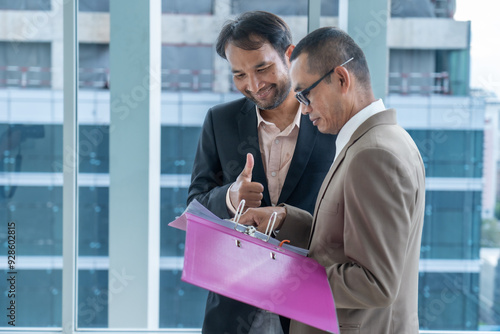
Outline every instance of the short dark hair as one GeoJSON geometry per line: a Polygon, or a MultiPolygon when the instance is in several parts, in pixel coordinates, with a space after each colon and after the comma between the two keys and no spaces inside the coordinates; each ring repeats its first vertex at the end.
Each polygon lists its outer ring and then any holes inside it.
{"type": "MultiPolygon", "coordinates": [[[[368,67],[365,56],[362,50],[348,34],[339,28],[333,27],[323,27],[312,32],[302,39],[297,45],[291,54],[290,61],[296,60],[300,54],[304,53],[308,55],[308,63],[309,71],[315,74],[323,75],[335,67],[340,65],[352,57],[354,59],[345,65],[355,76],[360,84],[366,88],[370,87],[370,76],[368,67]]],[[[329,76],[325,80],[329,81],[329,76]]]]}
{"type": "Polygon", "coordinates": [[[264,43],[269,42],[272,46],[283,58],[288,46],[292,44],[292,38],[290,28],[281,18],[274,14],[263,11],[251,11],[242,14],[235,19],[226,22],[218,36],[216,44],[216,50],[219,56],[227,60],[225,50],[227,43],[231,43],[240,48],[246,50],[258,50],[264,43]]]}

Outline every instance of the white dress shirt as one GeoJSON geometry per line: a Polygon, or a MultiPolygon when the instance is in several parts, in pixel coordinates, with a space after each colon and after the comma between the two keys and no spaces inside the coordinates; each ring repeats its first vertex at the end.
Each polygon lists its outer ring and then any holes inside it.
{"type": "Polygon", "coordinates": [[[385,106],[382,99],[378,99],[360,111],[351,118],[341,129],[338,134],[336,141],[336,153],[333,164],[337,158],[339,154],[347,144],[352,136],[359,126],[372,116],[382,111],[386,110],[385,106]]]}

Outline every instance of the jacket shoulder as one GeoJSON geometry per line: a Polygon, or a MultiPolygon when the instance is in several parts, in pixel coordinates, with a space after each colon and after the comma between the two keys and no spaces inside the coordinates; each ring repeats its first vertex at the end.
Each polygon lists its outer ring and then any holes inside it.
{"type": "Polygon", "coordinates": [[[247,112],[256,106],[246,98],[240,98],[238,99],[213,106],[209,111],[214,117],[223,117],[231,114],[234,118],[234,112],[237,111],[247,112]]]}

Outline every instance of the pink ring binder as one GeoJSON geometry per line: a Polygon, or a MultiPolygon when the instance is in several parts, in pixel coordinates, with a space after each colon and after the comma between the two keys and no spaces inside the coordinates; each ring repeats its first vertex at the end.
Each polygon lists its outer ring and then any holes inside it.
{"type": "Polygon", "coordinates": [[[168,225],[186,231],[186,242],[182,280],[189,283],[268,311],[276,313],[331,333],[339,333],[339,329],[333,296],[327,278],[325,269],[314,260],[306,256],[307,251],[276,240],[256,231],[253,236],[243,233],[237,228],[233,228],[234,223],[218,218],[196,201],[193,201],[182,215],[168,225]]]}

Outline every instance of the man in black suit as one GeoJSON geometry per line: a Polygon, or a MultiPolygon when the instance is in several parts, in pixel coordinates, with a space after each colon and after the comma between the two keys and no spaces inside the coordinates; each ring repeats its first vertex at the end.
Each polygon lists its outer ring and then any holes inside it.
{"type": "MultiPolygon", "coordinates": [[[[188,197],[188,203],[196,199],[221,218],[231,218],[241,200],[245,199],[247,207],[271,206],[281,203],[287,203],[313,213],[317,194],[335,155],[335,136],[322,134],[315,128],[307,117],[301,115],[298,102],[291,91],[291,83],[288,71],[290,65],[289,58],[294,48],[289,28],[282,19],[271,13],[258,11],[248,12],[225,24],[218,37],[216,47],[217,53],[229,62],[236,87],[246,97],[211,108],[206,115],[196,154],[188,197]]],[[[203,334],[275,334],[288,333],[288,320],[246,304],[209,292],[203,328],[203,334]]],[[[293,241],[286,224],[278,231],[273,231],[275,237],[282,240],[291,238],[291,243],[301,247],[307,246],[293,241]]],[[[308,234],[310,225],[294,226],[294,232],[299,228],[308,234]]]]}

